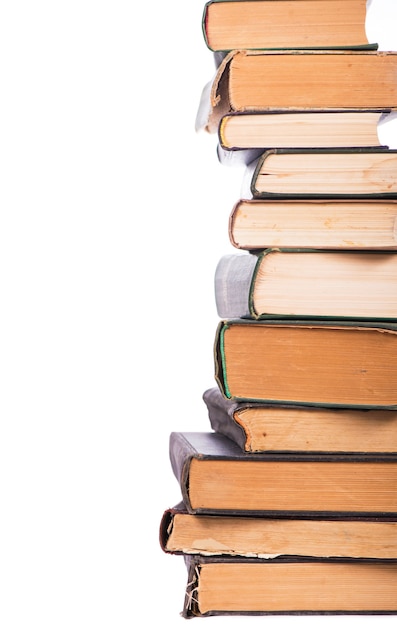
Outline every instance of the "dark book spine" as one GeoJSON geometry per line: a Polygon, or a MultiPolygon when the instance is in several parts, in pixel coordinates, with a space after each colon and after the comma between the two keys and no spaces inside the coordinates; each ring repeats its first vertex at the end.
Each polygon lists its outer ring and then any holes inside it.
{"type": "Polygon", "coordinates": [[[219,432],[228,437],[238,444],[243,451],[245,450],[246,440],[246,434],[244,428],[234,420],[234,414],[237,407],[237,403],[229,401],[223,397],[218,388],[214,388],[206,391],[203,395],[203,398],[208,410],[208,415],[211,427],[215,432],[219,432]]]}

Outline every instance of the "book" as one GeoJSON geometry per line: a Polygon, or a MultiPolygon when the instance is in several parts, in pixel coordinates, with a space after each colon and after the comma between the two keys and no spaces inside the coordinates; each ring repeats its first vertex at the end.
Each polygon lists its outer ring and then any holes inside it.
{"type": "Polygon", "coordinates": [[[397,253],[393,251],[369,251],[268,248],[259,253],[241,252],[223,255],[217,263],[214,282],[215,300],[218,315],[222,318],[248,317],[258,319],[271,317],[334,318],[368,319],[397,321],[397,253]]]}
{"type": "Polygon", "coordinates": [[[376,518],[304,519],[289,519],[260,516],[198,515],[190,514],[184,504],[180,502],[175,506],[165,510],[161,519],[159,533],[160,545],[164,552],[177,555],[198,554],[204,556],[237,556],[273,559],[282,556],[304,556],[322,558],[330,557],[339,558],[372,558],[397,559],[397,518],[393,521],[376,518]]]}
{"type": "Polygon", "coordinates": [[[347,197],[336,199],[319,198],[315,199],[239,199],[235,204],[229,216],[228,231],[231,244],[238,250],[259,251],[269,247],[282,247],[297,248],[304,247],[322,249],[356,249],[360,250],[373,249],[395,249],[397,242],[397,202],[392,199],[354,199],[347,197]]]}
{"type": "Polygon", "coordinates": [[[383,409],[397,410],[397,327],[396,323],[337,320],[253,320],[237,318],[219,321],[214,344],[215,379],[224,396],[236,400],[247,400],[270,403],[319,405],[318,406],[383,409]]]}
{"type": "Polygon", "coordinates": [[[196,116],[196,130],[218,131],[219,122],[224,115],[234,112],[293,111],[327,111],[350,110],[377,111],[385,109],[397,110],[397,51],[367,51],[273,50],[269,51],[233,50],[225,56],[212,79],[203,88],[196,116]]]}
{"type": "Polygon", "coordinates": [[[218,158],[223,162],[237,158],[235,152],[243,152],[242,156],[246,162],[252,161],[251,155],[273,148],[354,148],[385,147],[379,136],[379,129],[381,124],[394,118],[394,114],[387,110],[381,111],[360,111],[312,112],[290,112],[232,113],[224,115],[219,122],[218,133],[218,139],[221,150],[218,158]]]}
{"type": "Polygon", "coordinates": [[[397,613],[397,562],[393,560],[283,558],[275,559],[248,559],[241,557],[207,557],[199,555],[189,555],[184,558],[188,573],[182,615],[187,618],[216,615],[245,615],[291,614],[295,615],[336,614],[340,615],[369,614],[384,615],[397,613]]]}
{"type": "Polygon", "coordinates": [[[221,51],[239,49],[295,48],[339,48],[370,47],[377,48],[377,43],[370,45],[366,32],[366,0],[243,0],[211,0],[204,5],[202,21],[203,35],[208,48],[213,51],[221,51]]]}
{"type": "Polygon", "coordinates": [[[332,197],[367,198],[392,198],[397,196],[397,150],[381,149],[309,150],[287,149],[272,149],[266,151],[247,166],[243,174],[241,196],[247,199],[317,197],[328,198],[332,197]]]}
{"type": "Polygon", "coordinates": [[[393,518],[397,512],[397,454],[292,454],[246,453],[233,441],[220,433],[210,432],[171,432],[169,443],[169,452],[172,469],[181,489],[182,499],[189,513],[193,514],[274,516],[282,518],[323,517],[372,517],[393,518]]]}
{"type": "Polygon", "coordinates": [[[383,410],[365,410],[341,408],[328,408],[299,405],[270,404],[236,401],[226,398],[217,386],[203,392],[203,399],[208,411],[209,422],[212,429],[232,439],[243,451],[252,453],[265,452],[368,453],[392,453],[397,451],[397,411],[383,410]]]}

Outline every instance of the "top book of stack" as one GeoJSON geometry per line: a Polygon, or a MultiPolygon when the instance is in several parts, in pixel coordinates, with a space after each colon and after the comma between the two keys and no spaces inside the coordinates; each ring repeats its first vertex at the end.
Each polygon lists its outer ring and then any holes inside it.
{"type": "Polygon", "coordinates": [[[202,21],[204,39],[209,49],[215,52],[223,52],[235,49],[286,49],[291,48],[308,49],[312,48],[377,49],[377,44],[368,42],[366,31],[367,0],[211,0],[205,4],[202,21]]]}

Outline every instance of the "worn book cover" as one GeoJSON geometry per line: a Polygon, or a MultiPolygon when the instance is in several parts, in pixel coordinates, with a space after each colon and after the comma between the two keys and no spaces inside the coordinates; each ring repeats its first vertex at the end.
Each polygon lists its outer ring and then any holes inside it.
{"type": "Polygon", "coordinates": [[[220,120],[223,116],[232,112],[295,111],[379,110],[384,109],[397,110],[397,51],[353,51],[287,50],[283,51],[233,50],[226,55],[212,79],[204,86],[196,117],[196,129],[204,129],[210,132],[217,132],[220,120]]]}
{"type": "Polygon", "coordinates": [[[189,513],[184,503],[180,502],[164,511],[160,521],[159,534],[160,546],[165,553],[178,555],[197,554],[203,556],[238,556],[274,559],[280,556],[303,556],[323,558],[397,558],[397,519],[367,518],[354,518],[346,516],[338,519],[290,519],[262,516],[228,515],[194,515],[189,513]]]}
{"type": "Polygon", "coordinates": [[[233,440],[243,451],[252,453],[263,452],[311,452],[334,453],[392,453],[397,451],[397,411],[383,410],[366,410],[339,408],[332,409],[301,405],[288,405],[237,401],[226,398],[217,386],[204,391],[203,400],[208,411],[209,422],[213,430],[222,434],[233,440]]]}
{"type": "Polygon", "coordinates": [[[188,577],[182,615],[186,618],[216,615],[275,615],[279,614],[302,615],[331,615],[335,614],[346,615],[365,614],[384,615],[397,613],[397,560],[320,559],[302,558],[255,559],[211,557],[189,555],[184,558],[188,572],[188,577]]]}
{"type": "Polygon", "coordinates": [[[394,517],[397,512],[397,454],[275,454],[262,453],[254,454],[245,452],[233,441],[220,433],[210,432],[174,432],[170,434],[169,449],[172,470],[181,487],[182,500],[191,514],[266,515],[277,517],[356,516],[394,517]]]}

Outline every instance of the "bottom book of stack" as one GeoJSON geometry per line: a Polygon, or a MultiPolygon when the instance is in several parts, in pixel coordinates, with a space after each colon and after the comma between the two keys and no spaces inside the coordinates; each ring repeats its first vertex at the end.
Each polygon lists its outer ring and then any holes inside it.
{"type": "Polygon", "coordinates": [[[187,581],[182,614],[185,618],[214,615],[310,614],[397,614],[397,454],[290,454],[248,453],[227,437],[217,432],[201,433],[170,433],[170,458],[173,471],[181,487],[182,501],[164,512],[160,524],[160,544],[165,553],[182,556],[187,566],[187,581]]]}
{"type": "Polygon", "coordinates": [[[360,560],[293,558],[281,557],[271,560],[232,557],[226,558],[191,556],[186,557],[189,575],[183,616],[187,617],[216,615],[251,614],[255,615],[266,614],[391,614],[397,612],[396,588],[397,562],[360,560]]]}

